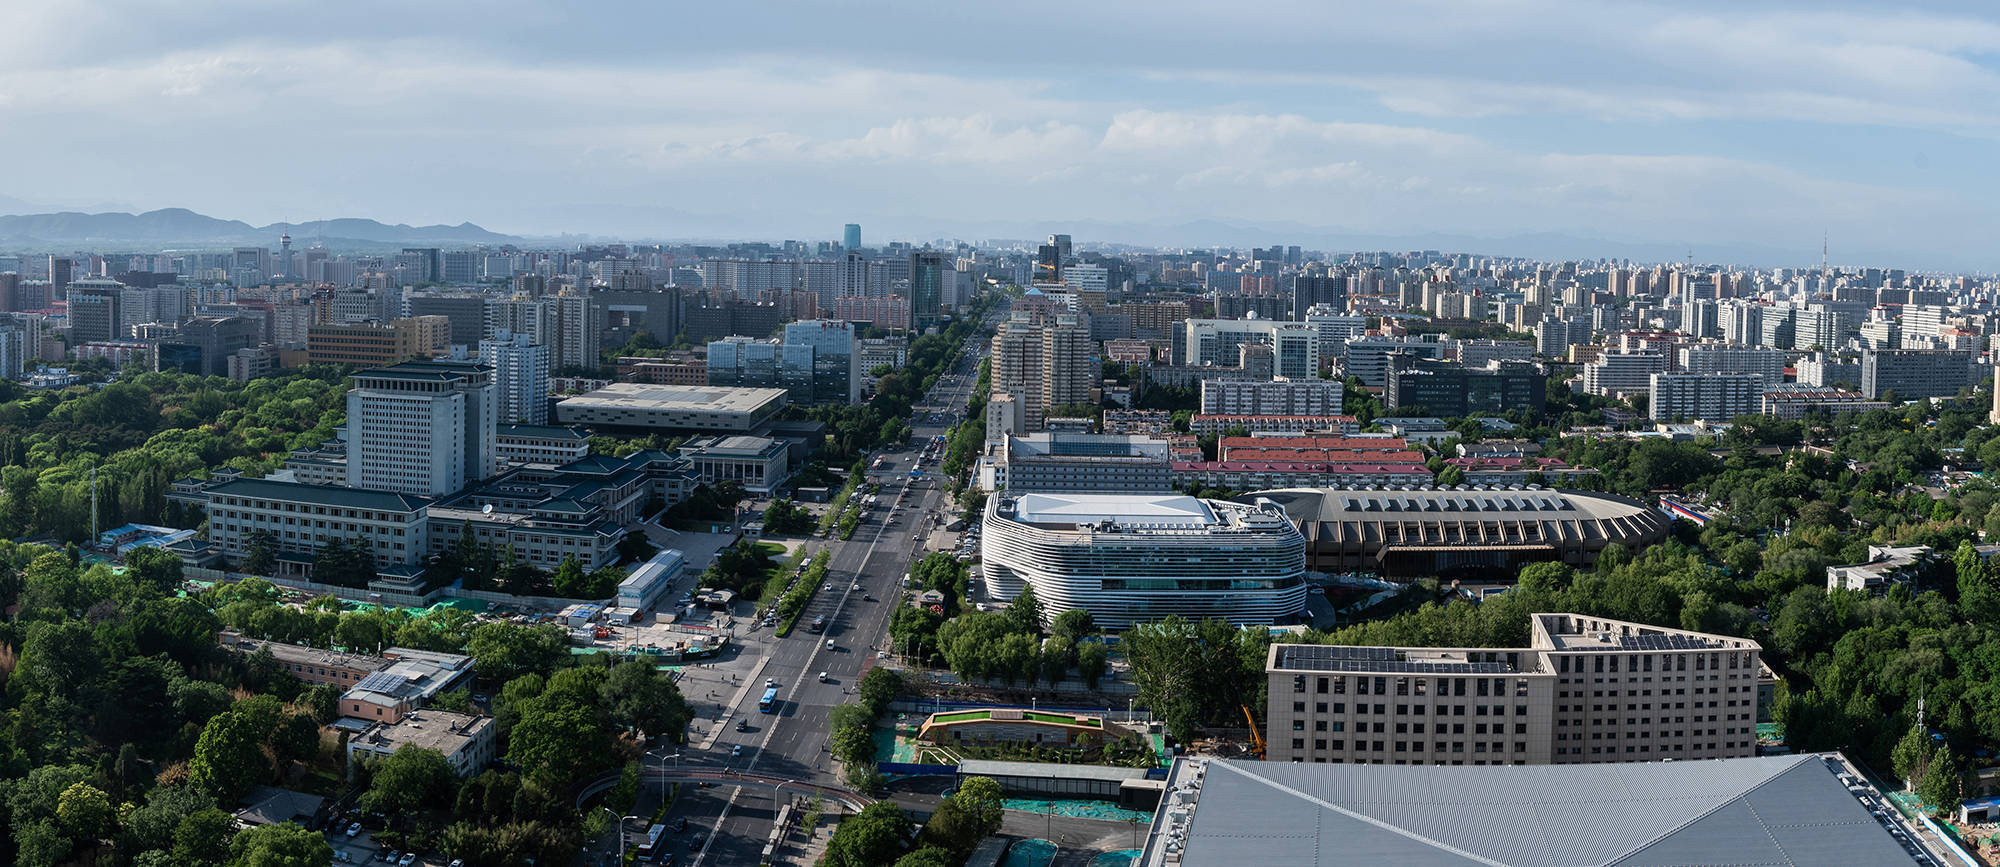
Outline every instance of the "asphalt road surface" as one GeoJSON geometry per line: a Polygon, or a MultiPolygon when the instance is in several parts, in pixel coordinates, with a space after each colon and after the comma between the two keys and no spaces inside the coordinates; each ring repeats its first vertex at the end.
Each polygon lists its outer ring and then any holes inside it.
{"type": "MultiPolygon", "coordinates": [[[[789,637],[775,642],[760,678],[777,681],[781,703],[773,714],[759,712],[762,684],[744,691],[710,750],[699,750],[700,738],[681,751],[680,768],[732,769],[819,784],[839,784],[827,746],[829,709],[850,700],[861,675],[887,640],[887,624],[919,545],[913,538],[934,513],[947,516],[955,508],[945,493],[937,459],[916,467],[915,461],[931,438],[946,433],[969,403],[984,345],[975,337],[912,414],[910,446],[882,453],[883,466],[869,477],[880,484],[879,503],[849,541],[813,539],[814,550],[824,544],[832,553],[828,579],[789,637]],[[813,634],[806,625],[820,615],[829,623],[824,635],[813,634]],[[737,731],[737,720],[748,721],[748,731],[737,731]],[[925,472],[921,478],[910,478],[912,468],[925,472]],[[890,508],[907,491],[907,501],[890,508]]],[[[721,785],[709,788],[685,786],[667,821],[686,817],[689,829],[678,841],[685,863],[717,865],[755,864],[769,838],[778,808],[791,794],[721,785]],[[701,846],[687,846],[696,830],[708,832],[701,846]]]]}

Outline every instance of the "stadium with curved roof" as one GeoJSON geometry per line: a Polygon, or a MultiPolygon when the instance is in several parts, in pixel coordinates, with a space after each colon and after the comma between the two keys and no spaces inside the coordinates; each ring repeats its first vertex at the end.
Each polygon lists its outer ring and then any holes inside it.
{"type": "Polygon", "coordinates": [[[1305,538],[1308,569],[1323,572],[1375,571],[1389,576],[1506,577],[1528,562],[1558,561],[1579,567],[1591,566],[1606,547],[1615,543],[1632,550],[1666,540],[1672,521],[1635,499],[1603,493],[1529,486],[1376,489],[1298,488],[1264,491],[1243,495],[1242,502],[1272,501],[1280,505],[1305,538]]]}

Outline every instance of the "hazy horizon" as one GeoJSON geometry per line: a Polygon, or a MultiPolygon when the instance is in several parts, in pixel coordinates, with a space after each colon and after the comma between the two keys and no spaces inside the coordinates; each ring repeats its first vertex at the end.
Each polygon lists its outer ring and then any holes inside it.
{"type": "Polygon", "coordinates": [[[1305,244],[1318,237],[1503,239],[1548,235],[1666,250],[1764,251],[1793,265],[1816,261],[1823,233],[1841,262],[1995,270],[1981,249],[2000,227],[1992,151],[2000,14],[1968,4],[1883,12],[1859,5],[1611,4],[1581,2],[1348,4],[1014,4],[988,9],[888,1],[848,6],[569,7],[533,2],[280,8],[239,0],[160,8],[86,0],[15,12],[16,51],[0,58],[0,161],[17,169],[0,187],[0,211],[182,208],[257,225],[352,216],[413,225],[470,223],[516,236],[834,238],[841,222],[861,222],[873,238],[1026,237],[1092,224],[1151,237],[1086,237],[1139,244],[1214,242],[1164,236],[1205,221],[1275,233],[1266,241],[1305,244]]]}

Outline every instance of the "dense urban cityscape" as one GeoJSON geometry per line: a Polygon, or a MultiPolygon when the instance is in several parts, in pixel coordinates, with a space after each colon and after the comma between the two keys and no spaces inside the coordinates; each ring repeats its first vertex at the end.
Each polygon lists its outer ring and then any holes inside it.
{"type": "Polygon", "coordinates": [[[0,864],[28,867],[1251,867],[2000,867],[2000,266],[1995,266],[2000,20],[1979,5],[1415,0],[1403,3],[652,4],[68,1],[9,7],[0,59],[0,630],[0,864]]]}
{"type": "Polygon", "coordinates": [[[1397,864],[1462,850],[1502,863],[1624,863],[1606,852],[1824,863],[1963,860],[1999,804],[1989,631],[2000,625],[2000,503],[1980,469],[2000,456],[1992,277],[1884,269],[1535,261],[1439,251],[1094,248],[1071,239],[870,244],[853,223],[833,242],[342,250],[292,239],[212,251],[0,254],[8,597],[14,863],[601,863],[623,858],[730,864],[1206,863],[1249,846],[1276,864],[1331,838],[1397,864]],[[1474,794],[1424,807],[1478,819],[1448,834],[1378,787],[1488,791],[1497,786],[1562,789],[1591,819],[1525,819],[1474,794]],[[1522,821],[1590,841],[1575,853],[1531,858],[1477,826],[1522,821]],[[1325,809],[1316,836],[1247,829],[1325,809]],[[1772,831],[1765,843],[1710,832],[1750,816],[1772,831]],[[1787,832],[1772,797],[1803,817],[1787,832]]]}

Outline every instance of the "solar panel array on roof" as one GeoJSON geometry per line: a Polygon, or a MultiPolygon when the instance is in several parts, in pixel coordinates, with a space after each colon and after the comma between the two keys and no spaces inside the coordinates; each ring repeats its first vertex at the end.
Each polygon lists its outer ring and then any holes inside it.
{"type": "Polygon", "coordinates": [[[1395,660],[1397,649],[1389,647],[1325,645],[1288,645],[1281,652],[1288,658],[1327,660],[1395,660]]]}
{"type": "Polygon", "coordinates": [[[1285,669],[1356,671],[1391,673],[1513,673],[1514,668],[1504,663],[1421,658],[1413,660],[1399,657],[1397,648],[1320,645],[1288,645],[1281,649],[1278,666],[1285,669]]]}
{"type": "Polygon", "coordinates": [[[1621,649],[1642,650],[1677,650],[1723,648],[1724,644],[1701,637],[1675,633],[1658,634],[1618,635],[1618,642],[1621,649]]]}
{"type": "Polygon", "coordinates": [[[390,693],[402,687],[409,680],[405,675],[384,671],[369,674],[356,685],[355,689],[359,690],[386,693],[390,693]]]}

